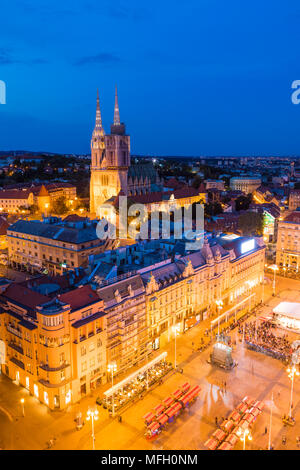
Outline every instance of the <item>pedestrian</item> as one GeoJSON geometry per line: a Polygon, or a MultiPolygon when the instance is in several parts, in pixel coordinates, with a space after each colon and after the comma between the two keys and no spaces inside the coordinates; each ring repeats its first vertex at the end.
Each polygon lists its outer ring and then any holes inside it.
{"type": "Polygon", "coordinates": [[[224,386],[226,392],[226,381],[224,381],[224,386]]]}
{"type": "Polygon", "coordinates": [[[265,434],[267,434],[267,426],[265,426],[265,434]]]}
{"type": "Polygon", "coordinates": [[[299,447],[300,441],[300,437],[298,436],[297,435],[296,440],[297,447],[299,447]]]}
{"type": "Polygon", "coordinates": [[[286,443],[286,436],[282,436],[282,444],[285,445],[286,443]]]}
{"type": "Polygon", "coordinates": [[[215,419],[216,426],[218,426],[218,418],[216,416],[215,419]]]}

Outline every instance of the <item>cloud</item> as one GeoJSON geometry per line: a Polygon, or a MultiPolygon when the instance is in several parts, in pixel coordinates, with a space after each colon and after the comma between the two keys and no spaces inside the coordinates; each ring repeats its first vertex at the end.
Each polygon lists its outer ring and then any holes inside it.
{"type": "Polygon", "coordinates": [[[24,59],[18,58],[12,53],[11,49],[7,48],[0,48],[0,65],[12,65],[16,64],[31,65],[36,65],[48,63],[45,59],[41,58],[33,58],[24,59]]]}
{"type": "Polygon", "coordinates": [[[120,62],[120,58],[110,53],[103,52],[90,56],[86,56],[79,59],[73,64],[79,66],[90,64],[107,64],[107,65],[120,62]]]}

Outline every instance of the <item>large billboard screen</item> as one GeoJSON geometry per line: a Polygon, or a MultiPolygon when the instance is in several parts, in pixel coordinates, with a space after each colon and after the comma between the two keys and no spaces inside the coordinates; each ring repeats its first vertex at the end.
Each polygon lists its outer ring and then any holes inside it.
{"type": "Polygon", "coordinates": [[[241,244],[241,253],[243,254],[248,252],[254,249],[255,247],[255,240],[253,239],[251,239],[246,241],[241,244]]]}

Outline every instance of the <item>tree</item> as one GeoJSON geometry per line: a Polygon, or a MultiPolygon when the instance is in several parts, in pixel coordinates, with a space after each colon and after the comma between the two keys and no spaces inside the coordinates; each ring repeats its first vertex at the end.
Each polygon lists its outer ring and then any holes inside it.
{"type": "Polygon", "coordinates": [[[240,215],[238,223],[239,229],[242,233],[245,236],[258,235],[262,235],[263,233],[263,214],[248,211],[240,215]]]}
{"type": "Polygon", "coordinates": [[[218,202],[211,202],[207,204],[206,203],[204,208],[205,214],[205,216],[214,216],[223,212],[223,210],[221,204],[218,202]]]}
{"type": "Polygon", "coordinates": [[[202,178],[198,175],[196,175],[192,183],[192,187],[196,189],[198,189],[200,187],[202,180],[202,178]]]}
{"type": "Polygon", "coordinates": [[[68,213],[68,208],[66,204],[65,199],[63,196],[61,196],[54,201],[52,205],[53,211],[56,214],[61,215],[66,213],[67,211],[68,213]]]}
{"type": "Polygon", "coordinates": [[[247,196],[242,195],[237,198],[235,202],[236,209],[237,211],[244,210],[248,210],[250,205],[252,201],[252,194],[248,194],[247,196]]]}

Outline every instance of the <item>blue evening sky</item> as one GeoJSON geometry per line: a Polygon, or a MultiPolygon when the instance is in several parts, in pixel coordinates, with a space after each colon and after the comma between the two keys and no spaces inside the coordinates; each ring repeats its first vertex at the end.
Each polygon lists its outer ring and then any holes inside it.
{"type": "Polygon", "coordinates": [[[207,155],[300,154],[300,106],[291,103],[291,82],[300,78],[300,3],[295,0],[183,0],[154,0],[147,2],[140,0],[50,0],[7,0],[0,3],[0,79],[7,83],[7,105],[0,105],[0,150],[21,149],[74,153],[89,152],[90,138],[94,123],[97,86],[99,90],[103,122],[107,133],[113,116],[114,86],[118,85],[121,120],[125,122],[131,137],[133,153],[160,155],[207,155]]]}

